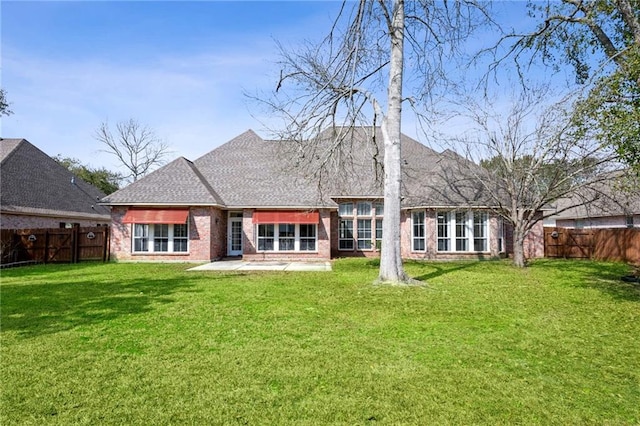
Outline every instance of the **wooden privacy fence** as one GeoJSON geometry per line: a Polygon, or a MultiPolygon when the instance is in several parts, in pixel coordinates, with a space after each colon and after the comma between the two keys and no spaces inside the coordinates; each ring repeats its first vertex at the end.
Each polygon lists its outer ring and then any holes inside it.
{"type": "Polygon", "coordinates": [[[580,229],[558,228],[545,228],[544,241],[545,257],[554,258],[583,258],[596,260],[619,261],[634,263],[640,263],[640,228],[580,229]]]}
{"type": "Polygon", "coordinates": [[[74,263],[89,260],[100,260],[105,261],[109,260],[109,227],[75,227],[71,228],[23,229],[0,230],[1,252],[1,265],[18,264],[23,262],[58,263],[74,263]]]}

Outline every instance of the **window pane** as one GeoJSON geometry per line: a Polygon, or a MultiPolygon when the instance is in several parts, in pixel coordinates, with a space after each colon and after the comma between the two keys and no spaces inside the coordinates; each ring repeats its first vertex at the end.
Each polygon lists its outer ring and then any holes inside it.
{"type": "Polygon", "coordinates": [[[358,202],[357,205],[357,215],[362,216],[370,216],[371,214],[371,203],[369,202],[358,202]]]}
{"type": "Polygon", "coordinates": [[[341,220],[340,223],[339,234],[339,238],[342,239],[348,239],[346,238],[352,239],[353,237],[353,221],[351,220],[341,220]]]}
{"type": "Polygon", "coordinates": [[[295,224],[279,224],[278,229],[278,239],[279,237],[278,250],[281,251],[293,251],[295,248],[295,224]]]}
{"type": "Polygon", "coordinates": [[[344,250],[351,250],[354,248],[353,231],[353,220],[341,220],[339,226],[339,249],[344,250]]]}
{"type": "Polygon", "coordinates": [[[413,243],[413,247],[412,245],[414,251],[425,251],[425,215],[424,211],[418,211],[412,213],[412,220],[413,224],[412,231],[413,243]]]}
{"type": "Polygon", "coordinates": [[[342,216],[353,216],[353,203],[341,203],[339,206],[339,215],[342,216]]]}
{"type": "Polygon", "coordinates": [[[371,240],[372,236],[371,219],[358,219],[357,224],[358,228],[357,231],[358,249],[369,249],[373,246],[371,240]]]}
{"type": "Polygon", "coordinates": [[[274,237],[274,225],[272,224],[262,224],[258,226],[258,233],[259,237],[271,238],[274,237]]]}
{"type": "Polygon", "coordinates": [[[258,227],[258,250],[263,251],[270,251],[274,250],[274,236],[275,228],[273,224],[259,224],[258,227]]]}
{"type": "Polygon", "coordinates": [[[376,219],[375,224],[376,222],[376,240],[381,240],[382,238],[383,227],[383,223],[382,219],[376,219]]]}
{"type": "Polygon", "coordinates": [[[308,224],[299,224],[300,230],[300,251],[316,251],[316,225],[308,224]]]}
{"type": "Polygon", "coordinates": [[[383,216],[384,214],[384,204],[382,203],[374,203],[375,213],[376,216],[383,216]]]}
{"type": "Polygon", "coordinates": [[[487,251],[487,230],[488,214],[485,212],[474,212],[474,222],[473,226],[474,236],[474,251],[487,251]]]}
{"type": "Polygon", "coordinates": [[[154,235],[154,252],[167,252],[168,248],[169,224],[156,224],[153,229],[154,235]]]}
{"type": "Polygon", "coordinates": [[[188,237],[187,236],[187,228],[186,224],[175,224],[174,227],[174,238],[188,237]]]}
{"type": "Polygon", "coordinates": [[[449,230],[450,212],[437,212],[437,237],[438,251],[451,251],[451,244],[449,238],[449,230]]]}

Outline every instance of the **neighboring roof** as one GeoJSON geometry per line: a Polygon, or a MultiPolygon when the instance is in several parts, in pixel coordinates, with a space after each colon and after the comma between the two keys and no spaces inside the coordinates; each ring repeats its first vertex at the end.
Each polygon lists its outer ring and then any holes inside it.
{"type": "MultiPolygon", "coordinates": [[[[341,144],[336,143],[335,130],[345,132],[343,128],[325,130],[315,140],[302,142],[265,140],[250,130],[215,149],[191,163],[183,157],[105,198],[103,202],[110,205],[145,204],[222,205],[228,207],[305,207],[336,206],[332,198],[353,197],[382,197],[383,156],[382,137],[379,128],[359,127],[348,131],[341,144]],[[192,173],[188,173],[186,164],[191,165],[192,173]]],[[[459,175],[449,176],[462,158],[449,153],[441,154],[402,134],[403,168],[403,206],[454,206],[487,205],[488,201],[480,199],[477,180],[472,184],[461,179],[459,175]]]]}
{"type": "Polygon", "coordinates": [[[2,212],[21,213],[34,215],[72,217],[77,218],[84,217],[99,220],[110,220],[109,209],[97,203],[105,195],[92,185],[75,176],[69,171],[46,154],[24,139],[6,139],[0,138],[0,208],[2,212]]]}
{"type": "Polygon", "coordinates": [[[571,197],[558,200],[556,210],[561,212],[551,217],[557,219],[582,219],[602,217],[634,215],[640,214],[640,177],[634,177],[631,173],[627,174],[616,173],[609,179],[602,182],[586,194],[578,194],[571,197]]]}

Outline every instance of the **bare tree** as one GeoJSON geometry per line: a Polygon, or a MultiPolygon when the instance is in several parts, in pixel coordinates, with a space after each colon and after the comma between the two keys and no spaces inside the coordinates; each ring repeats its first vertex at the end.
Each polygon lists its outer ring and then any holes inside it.
{"type": "MultiPolygon", "coordinates": [[[[447,82],[444,66],[446,56],[455,53],[456,44],[474,29],[477,5],[471,1],[449,3],[427,0],[407,2],[403,0],[362,0],[356,3],[344,2],[340,13],[328,35],[319,45],[309,44],[295,52],[282,48],[281,76],[274,94],[264,102],[283,117],[284,125],[276,134],[279,139],[299,141],[301,153],[315,152],[305,165],[316,178],[333,171],[327,167],[349,168],[346,146],[351,147],[352,128],[365,125],[380,126],[382,138],[382,177],[385,211],[378,283],[406,283],[411,281],[404,271],[400,249],[400,213],[402,178],[401,119],[404,87],[412,85],[413,92],[412,104],[426,106],[441,85],[447,82]],[[321,134],[328,128],[333,128],[331,140],[327,141],[321,134]],[[322,147],[308,145],[322,142],[322,147]],[[405,45],[409,46],[407,55],[405,45]]],[[[377,151],[376,130],[370,132],[371,151],[377,151]]]]}
{"type": "Polygon", "coordinates": [[[0,89],[0,116],[5,115],[10,115],[13,113],[9,107],[9,103],[6,97],[6,92],[4,89],[0,89]]]}
{"type": "Polygon", "coordinates": [[[116,123],[115,136],[112,132],[107,122],[102,123],[95,133],[95,139],[107,147],[102,151],[114,155],[129,173],[122,177],[129,181],[134,181],[150,172],[156,167],[162,165],[169,152],[169,146],[160,139],[156,135],[150,128],[133,119],[116,123]]]}
{"type": "MultiPolygon", "coordinates": [[[[464,146],[467,154],[457,162],[457,170],[449,170],[450,176],[444,181],[450,181],[456,176],[464,176],[479,185],[485,199],[489,200],[490,207],[513,227],[514,264],[519,267],[525,266],[524,242],[533,227],[545,218],[575,207],[591,203],[601,196],[601,183],[610,178],[611,172],[620,166],[616,152],[602,145],[587,135],[575,131],[569,112],[565,112],[562,102],[551,106],[546,103],[550,96],[546,87],[521,92],[506,114],[491,105],[488,101],[482,104],[471,98],[464,102],[466,114],[476,126],[463,137],[453,139],[456,147],[464,146]],[[564,201],[557,209],[559,199],[564,201]],[[480,170],[477,166],[478,162],[483,165],[480,170]]],[[[446,188],[441,192],[454,191],[454,188],[446,188]]]]}

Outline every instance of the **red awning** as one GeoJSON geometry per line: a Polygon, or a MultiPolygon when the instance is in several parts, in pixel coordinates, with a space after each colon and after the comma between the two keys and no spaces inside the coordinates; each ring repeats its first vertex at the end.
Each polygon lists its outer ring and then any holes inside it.
{"type": "Polygon", "coordinates": [[[255,211],[253,214],[253,224],[279,224],[283,223],[292,224],[319,224],[319,213],[316,211],[311,212],[305,211],[255,211]]]}
{"type": "Polygon", "coordinates": [[[123,219],[123,223],[157,224],[182,224],[186,223],[188,217],[189,211],[188,209],[129,209],[126,213],[123,219]]]}

